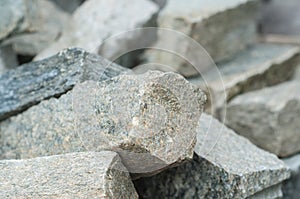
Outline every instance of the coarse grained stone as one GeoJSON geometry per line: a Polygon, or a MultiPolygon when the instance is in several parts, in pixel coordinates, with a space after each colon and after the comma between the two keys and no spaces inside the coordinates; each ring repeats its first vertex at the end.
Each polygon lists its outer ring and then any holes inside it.
{"type": "Polygon", "coordinates": [[[152,177],[142,178],[134,182],[137,190],[141,198],[206,198],[246,198],[280,183],[285,179],[289,177],[289,172],[286,166],[274,155],[258,148],[246,139],[238,135],[215,119],[208,115],[202,113],[197,134],[197,140],[194,157],[193,161],[187,162],[177,167],[169,169],[152,177]]]}
{"type": "MultiPolygon", "coordinates": [[[[230,58],[237,53],[245,48],[250,44],[255,43],[256,37],[256,25],[255,18],[258,1],[248,0],[239,1],[235,0],[224,1],[220,0],[211,1],[201,0],[190,0],[189,3],[179,0],[170,0],[159,14],[158,19],[158,28],[168,28],[185,34],[193,39],[201,45],[205,49],[215,62],[219,62],[230,58]]],[[[146,51],[145,58],[149,63],[162,63],[166,65],[174,67],[180,73],[187,77],[191,76],[198,75],[198,71],[191,65],[181,58],[174,56],[174,53],[170,54],[161,53],[164,51],[151,51],[146,51]]],[[[180,37],[170,37],[170,35],[162,33],[158,35],[158,39],[157,43],[168,43],[169,48],[184,58],[194,59],[197,60],[199,53],[193,53],[196,49],[189,44],[188,40],[178,40],[180,37]]]]}
{"type": "Polygon", "coordinates": [[[3,18],[8,21],[2,25],[5,27],[1,27],[1,22],[0,27],[5,33],[1,39],[0,35],[0,41],[3,40],[2,43],[4,45],[11,44],[15,52],[19,54],[33,56],[35,55],[55,41],[57,37],[61,34],[62,30],[65,25],[69,20],[69,15],[60,10],[55,4],[47,0],[40,1],[38,0],[19,0],[15,1],[3,1],[0,12],[4,16],[3,18]],[[2,13],[2,9],[4,10],[2,13]]]}
{"type": "Polygon", "coordinates": [[[11,45],[6,46],[0,47],[0,75],[5,72],[9,70],[18,66],[17,57],[17,56],[13,49],[11,45]]]}
{"type": "Polygon", "coordinates": [[[227,105],[226,124],[233,129],[239,134],[246,137],[256,145],[264,149],[283,157],[295,154],[300,151],[299,141],[300,142],[299,130],[300,126],[299,122],[300,112],[300,81],[290,81],[272,87],[268,87],[261,90],[250,92],[236,97],[227,105]]]}
{"type": "Polygon", "coordinates": [[[138,198],[128,172],[121,162],[120,157],[114,152],[106,151],[100,152],[93,152],[73,153],[53,156],[39,157],[33,159],[19,160],[0,160],[0,197],[3,198],[129,198],[138,198]]]}
{"type": "Polygon", "coordinates": [[[215,110],[209,111],[220,119],[224,113],[228,101],[240,94],[255,90],[261,89],[267,86],[271,86],[283,82],[292,78],[294,74],[300,58],[299,53],[299,48],[294,46],[288,45],[264,44],[257,44],[252,46],[248,49],[238,54],[230,61],[218,65],[221,77],[213,70],[209,71],[198,78],[188,79],[193,83],[200,86],[204,90],[209,91],[211,96],[209,99],[210,104],[214,106],[215,110]]]}
{"type": "Polygon", "coordinates": [[[205,95],[181,76],[174,73],[165,73],[153,71],[140,75],[121,75],[106,81],[100,82],[89,81],[76,85],[73,90],[62,96],[58,99],[52,98],[39,104],[16,116],[3,121],[0,126],[1,149],[2,159],[19,158],[26,158],[70,152],[90,150],[95,151],[106,149],[116,151],[121,155],[124,164],[131,173],[144,174],[156,172],[170,165],[174,165],[192,157],[196,138],[195,130],[205,101],[205,95]]]}
{"type": "Polygon", "coordinates": [[[291,199],[298,199],[300,194],[300,154],[298,154],[284,159],[283,160],[290,169],[291,171],[291,178],[290,178],[285,181],[284,181],[282,189],[284,198],[291,199]]]}
{"type": "Polygon", "coordinates": [[[119,40],[105,43],[107,39],[121,33],[137,28],[141,28],[150,24],[151,25],[152,18],[159,10],[158,6],[153,2],[146,0],[122,0],[124,1],[112,0],[108,1],[104,0],[90,0],[83,3],[74,13],[70,22],[69,26],[67,26],[63,32],[61,37],[48,48],[43,51],[36,56],[34,60],[39,60],[54,54],[61,49],[74,46],[83,48],[93,53],[98,53],[108,59],[113,59],[112,61],[127,52],[126,49],[134,42],[145,40],[144,35],[128,34],[123,34],[123,37],[118,39],[119,40]]]}
{"type": "Polygon", "coordinates": [[[127,71],[128,70],[94,54],[91,54],[79,48],[68,48],[49,58],[39,61],[25,64],[0,76],[0,120],[6,119],[10,116],[18,113],[43,100],[54,96],[57,97],[66,92],[72,89],[75,84],[87,80],[91,80],[100,81],[108,79],[127,71]]]}

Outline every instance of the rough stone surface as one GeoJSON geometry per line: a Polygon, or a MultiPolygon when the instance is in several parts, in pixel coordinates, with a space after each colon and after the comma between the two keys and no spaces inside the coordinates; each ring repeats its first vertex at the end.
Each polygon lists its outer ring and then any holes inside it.
{"type": "Polygon", "coordinates": [[[298,199],[300,194],[300,154],[287,158],[282,160],[286,163],[286,164],[291,170],[291,178],[290,178],[283,183],[282,191],[283,191],[284,198],[291,199],[298,199]]]}
{"type": "Polygon", "coordinates": [[[289,172],[283,162],[279,160],[276,156],[258,148],[243,137],[239,136],[219,122],[206,114],[202,114],[197,132],[197,142],[193,161],[185,163],[177,167],[169,169],[157,175],[146,178],[142,178],[134,182],[138,192],[141,198],[229,198],[246,198],[280,183],[280,182],[289,177],[289,172]]]}
{"type": "Polygon", "coordinates": [[[51,44],[61,33],[64,26],[69,20],[69,16],[65,13],[56,7],[53,3],[46,0],[41,1],[37,0],[18,0],[14,1],[4,1],[0,3],[4,5],[0,6],[1,19],[6,19],[1,23],[0,21],[0,41],[5,38],[4,44],[12,44],[14,49],[18,54],[27,55],[35,55],[41,51],[51,44]],[[2,31],[3,36],[1,36],[2,31]]]}
{"type": "Polygon", "coordinates": [[[117,41],[113,41],[107,45],[106,44],[100,45],[107,39],[110,37],[123,32],[137,28],[141,28],[151,22],[153,15],[155,15],[158,10],[158,6],[153,2],[146,0],[125,0],[121,1],[117,0],[90,0],[83,3],[73,14],[70,24],[64,31],[61,37],[48,48],[43,51],[35,57],[35,61],[54,54],[60,50],[67,47],[80,47],[94,53],[98,53],[108,59],[115,57],[120,51],[126,53],[122,50],[127,49],[131,42],[139,41],[145,35],[138,35],[124,34],[124,36],[117,41]]]}
{"type": "Polygon", "coordinates": [[[228,104],[227,108],[226,123],[238,133],[246,137],[258,146],[282,157],[292,155],[300,151],[300,146],[299,144],[300,140],[299,131],[300,125],[299,121],[300,115],[300,81],[291,81],[289,82],[283,83],[276,86],[265,88],[261,90],[247,93],[239,96],[235,98],[228,104]]]}
{"type": "Polygon", "coordinates": [[[220,79],[218,75],[215,71],[210,71],[202,75],[205,78],[196,78],[190,79],[191,82],[199,86],[204,90],[209,90],[211,95],[209,99],[210,103],[215,107],[215,110],[210,112],[219,117],[224,113],[226,103],[234,97],[240,94],[251,91],[256,90],[282,82],[292,78],[299,61],[299,48],[294,46],[287,45],[265,44],[257,44],[238,54],[230,61],[219,65],[222,81],[220,79]],[[206,81],[206,86],[204,81],[206,81]]]}
{"type": "Polygon", "coordinates": [[[32,107],[23,113],[2,122],[0,128],[0,143],[3,159],[14,158],[27,158],[78,151],[108,149],[119,152],[125,165],[131,173],[152,173],[172,164],[178,163],[188,158],[192,158],[196,135],[195,131],[205,100],[205,95],[182,77],[174,73],[165,73],[152,71],[141,75],[121,75],[107,81],[99,82],[88,81],[75,86],[73,90],[57,99],[53,98],[32,107]]]}
{"type": "Polygon", "coordinates": [[[5,72],[9,70],[18,66],[17,57],[11,46],[7,45],[9,46],[0,47],[0,75],[5,72]]]}
{"type": "Polygon", "coordinates": [[[120,66],[112,63],[96,55],[88,53],[82,49],[74,48],[69,49],[66,49],[54,56],[44,60],[25,64],[0,76],[0,121],[22,111],[31,106],[38,103],[43,100],[54,96],[58,96],[73,88],[74,84],[88,80],[100,81],[108,79],[127,71],[128,70],[120,66]]]}
{"type": "MultiPolygon", "coordinates": [[[[210,55],[214,61],[218,62],[229,58],[249,45],[255,42],[256,34],[256,28],[255,17],[257,9],[257,1],[247,0],[240,1],[236,0],[223,1],[221,0],[210,1],[202,0],[190,0],[189,3],[179,0],[170,0],[159,14],[158,19],[158,26],[161,28],[169,28],[183,33],[192,38],[204,47],[204,48],[210,55]]],[[[172,54],[166,54],[161,51],[148,51],[145,56],[149,63],[163,63],[166,65],[174,67],[177,71],[186,76],[198,75],[198,72],[191,66],[182,59],[172,54]]],[[[188,44],[186,40],[177,40],[179,37],[170,37],[169,35],[159,34],[157,43],[168,43],[168,45],[173,51],[186,58],[188,54],[192,54],[195,49],[188,44]]],[[[194,56],[196,60],[199,55],[195,53],[194,56]]]]}
{"type": "Polygon", "coordinates": [[[126,168],[122,165],[121,160],[116,153],[108,151],[99,152],[75,153],[62,155],[42,157],[24,160],[4,160],[0,161],[0,197],[3,198],[138,198],[128,172],[126,172],[126,168]]]}

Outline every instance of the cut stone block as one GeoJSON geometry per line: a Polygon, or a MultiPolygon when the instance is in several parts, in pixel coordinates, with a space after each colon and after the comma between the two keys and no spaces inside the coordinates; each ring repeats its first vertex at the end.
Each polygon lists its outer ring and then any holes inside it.
{"type": "MultiPolygon", "coordinates": [[[[245,48],[250,44],[254,43],[256,39],[256,25],[255,18],[257,10],[257,5],[258,1],[248,0],[231,0],[227,1],[217,0],[212,1],[200,0],[191,0],[187,3],[181,0],[170,0],[159,14],[158,19],[158,28],[169,28],[183,33],[190,37],[200,44],[208,52],[215,62],[226,60],[245,48]]],[[[172,54],[166,54],[161,51],[151,51],[146,52],[145,58],[151,63],[162,63],[175,68],[179,72],[185,76],[189,76],[198,75],[198,72],[190,65],[182,59],[177,57],[172,54]]],[[[190,57],[195,60],[199,59],[198,53],[192,53],[196,50],[189,44],[187,40],[178,40],[178,37],[171,37],[167,34],[159,34],[157,43],[166,43],[172,51],[177,53],[185,58],[190,57]]]]}
{"type": "Polygon", "coordinates": [[[9,70],[18,66],[17,57],[17,56],[13,49],[12,50],[12,46],[9,45],[7,46],[0,47],[0,75],[5,72],[9,70]]]}
{"type": "Polygon", "coordinates": [[[227,103],[230,100],[234,97],[240,94],[251,91],[256,90],[282,82],[292,78],[295,72],[295,70],[300,61],[299,48],[294,46],[287,45],[265,44],[257,44],[238,54],[230,61],[219,65],[219,69],[221,74],[222,80],[221,80],[219,75],[214,71],[209,71],[206,73],[202,74],[202,77],[190,79],[191,82],[199,86],[204,90],[208,90],[211,96],[209,100],[214,107],[214,110],[209,111],[218,117],[224,114],[224,110],[227,103]],[[207,83],[205,85],[204,79],[207,83]]]}
{"type": "Polygon", "coordinates": [[[88,80],[102,81],[118,75],[129,70],[112,63],[96,55],[88,53],[81,49],[75,48],[71,48],[62,51],[54,56],[44,60],[23,65],[0,76],[0,120],[5,119],[12,115],[16,114],[45,99],[52,97],[57,97],[72,89],[75,84],[88,80]]]}
{"type": "Polygon", "coordinates": [[[60,50],[67,47],[81,47],[92,53],[98,53],[108,59],[115,59],[127,52],[126,49],[134,42],[144,40],[145,35],[127,34],[123,34],[124,37],[112,42],[105,43],[105,40],[116,35],[136,28],[140,28],[144,26],[151,25],[153,16],[158,12],[159,8],[155,3],[147,0],[109,0],[111,1],[103,0],[90,0],[83,3],[74,13],[71,21],[68,27],[66,27],[61,37],[48,48],[43,51],[35,57],[35,60],[39,60],[54,54],[60,50]]]}
{"type": "Polygon", "coordinates": [[[77,153],[67,154],[54,156],[40,157],[32,159],[20,160],[0,160],[0,197],[3,198],[138,198],[128,172],[121,162],[121,160],[116,153],[108,151],[97,152],[77,153]]]}
{"type": "MultiPolygon", "coordinates": [[[[185,163],[177,167],[169,169],[152,177],[142,178],[134,182],[138,192],[141,198],[181,198],[185,199],[192,198],[246,198],[260,194],[274,186],[276,186],[289,177],[289,172],[285,164],[274,155],[260,149],[241,136],[237,135],[230,129],[208,115],[202,113],[197,134],[197,140],[194,157],[193,161],[185,163]]],[[[278,195],[278,189],[274,187],[275,195],[278,195]]]]}
{"type": "Polygon", "coordinates": [[[287,158],[283,160],[290,169],[291,171],[291,178],[287,179],[283,184],[283,185],[282,189],[284,198],[291,199],[298,199],[300,194],[300,154],[287,158]]]}
{"type": "Polygon", "coordinates": [[[205,100],[205,95],[182,77],[174,73],[165,73],[152,71],[141,75],[122,75],[103,82],[98,82],[89,81],[76,85],[72,91],[62,96],[58,99],[52,98],[39,104],[16,116],[3,121],[0,126],[0,155],[2,159],[28,158],[47,155],[59,154],[69,152],[90,150],[95,151],[106,149],[117,151],[123,159],[123,163],[131,173],[144,174],[156,172],[170,165],[174,165],[188,158],[192,158],[196,137],[196,129],[205,100]]]}
{"type": "Polygon", "coordinates": [[[55,4],[49,1],[45,0],[41,1],[37,0],[17,0],[15,1],[5,1],[1,2],[0,11],[1,18],[3,23],[0,22],[0,42],[3,38],[4,40],[3,44],[12,44],[14,51],[18,53],[18,54],[34,56],[35,55],[55,41],[55,40],[61,33],[63,28],[69,19],[69,15],[60,10],[55,4]]]}
{"type": "Polygon", "coordinates": [[[300,137],[299,133],[300,125],[299,121],[300,115],[300,81],[290,81],[279,85],[248,93],[241,95],[235,98],[229,103],[227,107],[226,124],[242,136],[246,137],[251,141],[258,146],[282,157],[292,155],[300,151],[300,137]]]}

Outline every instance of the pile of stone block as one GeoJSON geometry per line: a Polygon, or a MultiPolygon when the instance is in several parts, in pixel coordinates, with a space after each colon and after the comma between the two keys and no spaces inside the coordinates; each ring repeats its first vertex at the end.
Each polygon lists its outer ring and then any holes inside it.
{"type": "Polygon", "coordinates": [[[300,194],[300,123],[300,72],[300,49],[298,45],[268,43],[257,40],[257,17],[262,5],[259,0],[233,0],[223,1],[191,0],[187,2],[179,0],[92,0],[60,1],[17,0],[0,2],[0,14],[4,20],[0,20],[0,198],[211,198],[250,198],[254,199],[297,198],[300,194]],[[204,63],[200,71],[193,63],[204,63]],[[24,65],[20,57],[30,58],[24,65]],[[133,52],[129,52],[140,46],[146,47],[133,52]],[[166,47],[155,51],[156,47],[166,47]],[[202,50],[199,55],[199,45],[202,50]]]}

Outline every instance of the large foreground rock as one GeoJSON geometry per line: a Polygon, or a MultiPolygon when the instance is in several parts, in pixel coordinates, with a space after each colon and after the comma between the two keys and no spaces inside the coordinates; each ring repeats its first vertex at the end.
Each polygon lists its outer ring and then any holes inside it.
{"type": "Polygon", "coordinates": [[[110,42],[108,45],[102,44],[107,39],[123,32],[149,25],[153,25],[152,18],[159,10],[158,6],[153,2],[146,0],[125,0],[121,1],[117,0],[90,0],[83,3],[73,14],[71,22],[65,29],[61,37],[48,48],[43,51],[35,57],[35,60],[39,60],[52,55],[64,48],[69,47],[81,47],[93,53],[99,53],[106,58],[113,59],[117,56],[116,58],[127,52],[127,48],[131,45],[132,42],[145,41],[145,35],[131,34],[125,34],[117,41],[110,42]]]}
{"type": "Polygon", "coordinates": [[[0,18],[2,19],[0,23],[0,41],[4,40],[3,43],[6,44],[12,44],[14,49],[18,54],[35,56],[39,52],[44,49],[52,43],[61,33],[63,28],[69,19],[68,15],[55,6],[55,4],[47,0],[40,1],[38,0],[18,0],[14,1],[2,1],[0,7],[0,18]]]}
{"type": "Polygon", "coordinates": [[[300,138],[299,131],[300,125],[299,121],[300,115],[300,81],[291,81],[289,82],[283,83],[276,86],[270,87],[257,91],[247,93],[234,98],[228,105],[226,123],[238,133],[246,137],[258,146],[282,157],[292,155],[300,151],[300,144],[299,146],[300,138]]]}
{"type": "Polygon", "coordinates": [[[286,180],[283,184],[283,189],[282,187],[284,198],[291,199],[298,199],[300,194],[300,154],[287,158],[282,160],[286,163],[286,164],[291,170],[291,178],[286,180]]]}
{"type": "MultiPolygon", "coordinates": [[[[226,1],[218,0],[213,1],[199,0],[190,0],[189,3],[179,0],[170,0],[159,14],[158,19],[158,26],[161,28],[169,28],[183,33],[190,37],[203,46],[206,51],[210,54],[214,61],[218,62],[229,58],[249,45],[255,42],[256,34],[256,26],[255,17],[257,9],[257,1],[247,0],[240,1],[238,0],[230,0],[226,1]]],[[[198,72],[190,65],[181,58],[179,58],[173,54],[164,53],[160,50],[153,51],[151,50],[146,53],[146,57],[150,63],[160,63],[174,67],[177,71],[186,76],[198,75],[198,72]]],[[[198,46],[191,46],[187,39],[179,41],[180,37],[175,36],[176,32],[173,34],[165,34],[163,33],[158,35],[158,43],[166,43],[165,45],[161,44],[156,44],[159,46],[169,46],[172,52],[177,53],[184,58],[195,59],[201,63],[201,58],[198,53],[192,53],[198,48],[203,48],[198,46]]]]}
{"type": "Polygon", "coordinates": [[[0,161],[0,197],[3,198],[138,198],[128,172],[126,172],[126,168],[122,165],[121,160],[116,153],[108,151],[99,152],[74,153],[62,155],[42,157],[24,160],[4,160],[0,161]]]}
{"type": "MultiPolygon", "coordinates": [[[[277,196],[281,194],[279,184],[285,179],[289,177],[289,173],[283,162],[279,160],[276,156],[258,148],[243,137],[239,136],[219,122],[206,114],[202,114],[197,132],[197,142],[193,161],[185,163],[177,167],[169,169],[157,175],[146,178],[142,178],[134,182],[138,192],[142,198],[206,198],[242,198],[273,195],[277,196]]],[[[264,197],[268,199],[273,197],[264,197]]]]}
{"type": "Polygon", "coordinates": [[[52,97],[57,97],[72,89],[75,84],[88,80],[103,81],[127,71],[127,69],[112,63],[98,56],[77,48],[71,48],[69,49],[65,49],[54,56],[41,61],[33,62],[21,66],[14,70],[11,70],[1,76],[0,77],[0,121],[22,111],[36,104],[45,99],[52,97]]]}
{"type": "Polygon", "coordinates": [[[142,75],[122,75],[103,82],[88,81],[78,85],[70,92],[57,99],[53,98],[42,102],[19,115],[2,122],[0,127],[1,149],[2,153],[1,158],[29,158],[39,156],[78,151],[111,149],[120,153],[124,163],[131,173],[146,173],[159,170],[169,165],[180,162],[187,158],[192,158],[194,146],[196,141],[196,129],[205,100],[205,95],[182,77],[174,73],[150,72],[142,75]]]}
{"type": "Polygon", "coordinates": [[[300,59],[298,47],[287,45],[265,44],[257,44],[252,46],[248,49],[238,54],[231,60],[225,63],[218,65],[222,79],[221,79],[219,75],[214,69],[202,74],[202,77],[190,79],[190,81],[199,86],[204,90],[208,90],[210,94],[209,102],[213,106],[206,109],[220,118],[226,108],[226,103],[236,96],[240,94],[255,90],[261,89],[265,87],[274,85],[292,78],[300,59]]]}

